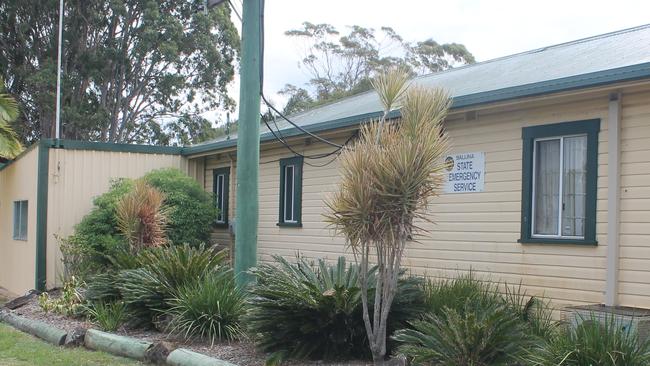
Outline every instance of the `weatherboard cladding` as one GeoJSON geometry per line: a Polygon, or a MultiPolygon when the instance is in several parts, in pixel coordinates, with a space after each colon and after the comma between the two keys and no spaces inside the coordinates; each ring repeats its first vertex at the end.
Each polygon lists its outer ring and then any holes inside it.
{"type": "MultiPolygon", "coordinates": [[[[532,96],[643,78],[650,78],[650,24],[633,28],[547,47],[415,78],[413,83],[427,87],[441,87],[447,90],[454,99],[453,109],[523,97],[532,96]]],[[[381,105],[375,92],[370,91],[289,117],[295,123],[313,132],[339,128],[375,118],[380,115],[381,105]]],[[[195,154],[236,145],[236,137],[229,140],[216,140],[183,148],[182,155],[195,154]]],[[[302,133],[283,120],[278,120],[279,126],[285,135],[294,136],[302,133]]],[[[272,134],[263,126],[261,140],[266,141],[273,139],[272,134]]]]}
{"type": "MultiPolygon", "coordinates": [[[[469,194],[442,194],[431,201],[430,212],[434,223],[419,223],[429,232],[408,248],[405,260],[406,267],[414,273],[451,277],[471,269],[479,276],[515,284],[522,283],[531,295],[544,294],[553,300],[558,308],[566,304],[601,303],[605,277],[607,197],[607,92],[596,94],[563,97],[509,106],[480,114],[475,121],[454,120],[447,124],[453,147],[452,153],[486,152],[485,192],[469,194]],[[520,236],[522,132],[523,127],[587,119],[600,119],[597,218],[597,246],[528,244],[516,243],[520,236]]],[[[346,250],[344,237],[335,233],[323,220],[325,210],[324,200],[336,190],[339,178],[340,159],[326,166],[304,165],[302,207],[302,228],[277,227],[279,203],[279,159],[294,155],[278,144],[262,146],[260,157],[259,196],[260,206],[258,250],[261,262],[269,262],[273,254],[293,258],[298,251],[307,258],[327,258],[332,260],[343,253],[350,255],[350,251],[346,250]]],[[[625,297],[625,305],[650,306],[650,294],[645,285],[621,286],[636,297],[625,297]]],[[[232,164],[227,153],[207,155],[206,170],[232,164]]],[[[300,153],[312,155],[331,151],[331,147],[315,144],[308,145],[296,143],[295,147],[300,153]]],[[[642,281],[648,271],[626,273],[630,282],[642,281]]],[[[344,142],[348,135],[343,131],[328,138],[338,143],[344,142]]],[[[646,248],[633,248],[646,255],[648,246],[638,238],[636,243],[646,248]]],[[[650,105],[634,113],[649,113],[650,105]]],[[[237,211],[236,203],[231,201],[230,212],[237,211]]],[[[218,234],[227,239],[227,230],[221,229],[218,234]]],[[[211,181],[206,181],[205,190],[212,190],[211,181]]],[[[635,266],[649,265],[650,260],[644,260],[635,266]]],[[[236,177],[232,176],[231,187],[236,187],[236,177]]],[[[636,104],[643,98],[635,96],[636,104]]]]}

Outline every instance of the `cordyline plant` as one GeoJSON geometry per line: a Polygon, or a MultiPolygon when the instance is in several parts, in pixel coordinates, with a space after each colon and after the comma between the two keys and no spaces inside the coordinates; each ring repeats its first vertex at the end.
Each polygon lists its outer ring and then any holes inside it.
{"type": "Polygon", "coordinates": [[[361,128],[358,142],[351,148],[346,148],[341,155],[341,178],[339,189],[326,201],[330,211],[325,215],[326,219],[338,232],[343,234],[360,268],[360,286],[362,290],[363,318],[374,362],[378,365],[384,364],[386,353],[387,321],[396,292],[402,257],[407,244],[424,231],[417,223],[430,220],[426,213],[429,200],[436,195],[442,183],[442,173],[446,166],[443,159],[448,150],[448,141],[441,124],[450,105],[450,98],[444,91],[428,89],[416,86],[407,86],[407,76],[404,71],[394,70],[379,76],[373,84],[384,107],[384,114],[382,118],[361,128]],[[373,305],[369,305],[368,293],[369,279],[366,275],[375,261],[377,268],[376,288],[373,305]],[[386,121],[389,111],[400,108],[401,119],[386,121]]]}
{"type": "Polygon", "coordinates": [[[168,210],[164,206],[165,194],[156,188],[146,183],[143,179],[135,180],[133,190],[120,199],[116,208],[116,212],[118,228],[130,244],[132,249],[138,250],[145,247],[157,247],[165,244],[167,240],[165,231],[168,220],[168,210]]]}

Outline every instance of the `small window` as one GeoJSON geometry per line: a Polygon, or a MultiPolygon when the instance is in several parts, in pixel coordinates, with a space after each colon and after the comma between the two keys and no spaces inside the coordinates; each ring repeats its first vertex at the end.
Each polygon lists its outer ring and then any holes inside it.
{"type": "Polygon", "coordinates": [[[280,160],[280,186],[279,219],[278,226],[301,226],[302,171],[303,160],[302,157],[294,157],[280,160]]]}
{"type": "Polygon", "coordinates": [[[13,212],[13,240],[27,240],[27,235],[28,205],[28,201],[23,200],[21,201],[14,201],[13,212]]]}
{"type": "Polygon", "coordinates": [[[534,243],[570,243],[595,244],[597,165],[597,142],[600,120],[591,120],[530,127],[523,129],[524,149],[523,153],[522,202],[522,233],[521,242],[534,243]]]}
{"type": "Polygon", "coordinates": [[[216,222],[217,226],[227,227],[228,223],[229,197],[229,182],[230,168],[213,169],[213,191],[215,198],[215,202],[218,212],[216,222]]]}

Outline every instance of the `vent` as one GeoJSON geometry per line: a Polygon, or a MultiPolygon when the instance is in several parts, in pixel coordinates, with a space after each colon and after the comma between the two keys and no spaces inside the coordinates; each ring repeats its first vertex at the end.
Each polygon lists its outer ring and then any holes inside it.
{"type": "Polygon", "coordinates": [[[473,121],[477,119],[477,111],[469,111],[465,113],[465,120],[468,121],[473,121]]]}
{"type": "Polygon", "coordinates": [[[561,314],[561,318],[573,328],[575,328],[584,322],[597,321],[602,324],[608,322],[612,322],[618,327],[628,332],[637,332],[639,337],[640,341],[644,342],[650,339],[650,310],[637,308],[625,307],[615,307],[600,305],[587,305],[583,306],[573,306],[564,308],[561,314]]]}

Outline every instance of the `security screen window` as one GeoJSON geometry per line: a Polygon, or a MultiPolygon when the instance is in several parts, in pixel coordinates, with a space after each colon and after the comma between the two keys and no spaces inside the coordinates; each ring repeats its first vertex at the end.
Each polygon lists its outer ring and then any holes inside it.
{"type": "Polygon", "coordinates": [[[229,183],[230,168],[221,168],[213,170],[213,192],[215,197],[215,201],[218,212],[216,222],[217,226],[227,226],[228,222],[228,213],[229,183]]]}
{"type": "Polygon", "coordinates": [[[597,244],[595,239],[597,166],[597,140],[599,128],[599,120],[589,120],[523,128],[524,150],[524,161],[522,183],[522,236],[519,242],[530,243],[554,243],[597,244]]]}
{"type": "Polygon", "coordinates": [[[27,231],[28,209],[28,201],[23,200],[21,201],[14,201],[13,206],[13,240],[27,240],[27,231]]]}
{"type": "Polygon", "coordinates": [[[278,226],[301,226],[301,207],[302,185],[302,169],[303,161],[302,157],[294,157],[280,160],[280,190],[279,215],[278,226]]]}

